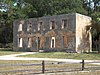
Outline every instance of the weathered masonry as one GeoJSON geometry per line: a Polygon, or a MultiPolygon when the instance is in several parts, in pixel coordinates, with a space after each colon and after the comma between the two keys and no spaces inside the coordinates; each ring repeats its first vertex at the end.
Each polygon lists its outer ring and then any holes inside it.
{"type": "Polygon", "coordinates": [[[91,23],[91,18],[87,16],[76,13],[72,13],[74,14],[66,14],[50,16],[46,16],[37,18],[32,18],[24,20],[18,20],[14,21],[13,26],[13,45],[14,43],[13,49],[16,51],[31,51],[48,50],[48,51],[50,50],[54,51],[73,50],[77,52],[90,52],[92,47],[91,39],[91,34],[89,30],[87,30],[87,25],[88,27],[91,23]]]}

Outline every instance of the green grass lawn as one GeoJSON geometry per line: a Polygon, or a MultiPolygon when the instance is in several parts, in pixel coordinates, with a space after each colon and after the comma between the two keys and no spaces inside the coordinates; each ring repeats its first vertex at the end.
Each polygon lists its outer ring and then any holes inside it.
{"type": "MultiPolygon", "coordinates": [[[[86,72],[70,72],[58,73],[50,74],[50,75],[95,75],[100,75],[100,71],[89,71],[91,72],[88,71],[86,72]]],[[[48,73],[44,75],[49,75],[48,73]]]]}
{"type": "MultiPolygon", "coordinates": [[[[100,60],[100,54],[96,53],[88,53],[90,54],[85,53],[81,54],[73,53],[59,52],[47,52],[45,53],[39,53],[26,55],[20,56],[18,57],[27,57],[42,58],[54,58],[69,59],[91,59],[100,60]]],[[[0,68],[0,71],[9,70],[18,70],[33,69],[37,69],[42,67],[40,66],[36,66],[38,67],[32,66],[14,66],[10,67],[10,66],[7,67],[8,66],[0,68]]],[[[10,61],[6,60],[7,61],[1,60],[0,61],[0,65],[6,64],[10,64],[8,63],[13,64],[20,64],[18,63],[23,64],[29,64],[38,63],[42,63],[42,61],[16,61],[18,60],[14,61],[10,61]]],[[[54,67],[59,68],[72,68],[79,67],[82,65],[80,64],[60,64],[62,65],[59,64],[57,65],[52,65],[46,66],[44,67],[49,68],[53,67],[56,68],[54,67]]],[[[13,50],[9,49],[0,49],[0,55],[4,55],[13,54],[22,53],[20,52],[14,52],[13,50]]],[[[98,74],[99,75],[100,74],[100,70],[99,72],[94,72],[96,73],[92,72],[88,72],[88,74],[84,73],[86,72],[78,73],[79,72],[72,74],[74,73],[67,74],[70,75],[84,75],[93,74],[94,73],[94,75],[98,74]]],[[[93,64],[88,64],[86,65],[85,63],[85,66],[97,66],[93,64]]],[[[4,73],[4,75],[7,74],[5,75],[9,74],[13,74],[11,73],[4,73]]],[[[64,75],[66,75],[66,73],[61,73],[64,75]]],[[[24,73],[26,72],[22,72],[20,73],[24,73]]],[[[0,74],[1,75],[2,75],[2,73],[0,74]]],[[[15,74],[17,73],[12,73],[15,74]]]]}
{"type": "Polygon", "coordinates": [[[7,48],[3,49],[0,49],[0,56],[5,55],[13,54],[22,53],[20,52],[15,52],[11,49],[7,48]]]}
{"type": "MultiPolygon", "coordinates": [[[[30,73],[34,73],[34,71],[34,70],[38,69],[42,69],[41,64],[39,67],[38,65],[36,66],[33,65],[32,67],[32,65],[28,66],[6,66],[2,67],[2,65],[13,64],[11,65],[16,64],[35,64],[33,63],[38,64],[36,63],[42,64],[42,61],[5,61],[7,62],[3,61],[0,61],[0,68],[1,66],[0,70],[1,74],[0,75],[15,75],[19,74],[22,75],[30,73]],[[3,71],[10,70],[8,71],[17,70],[31,70],[29,69],[33,70],[33,71],[29,71],[17,72],[1,72],[3,71]]],[[[63,68],[61,69],[66,68],[67,70],[71,69],[75,69],[76,70],[78,68],[80,68],[81,71],[81,64],[72,64],[68,63],[70,64],[53,64],[45,65],[45,69],[53,68],[47,72],[56,72],[55,75],[86,75],[94,73],[92,74],[94,75],[98,74],[99,75],[100,74],[100,70],[99,72],[92,71],[90,72],[86,72],[89,74],[87,74],[84,72],[78,72],[78,71],[75,73],[72,72],[76,72],[74,71],[71,72],[73,73],[69,72],[71,73],[65,72],[67,73],[59,72],[58,70],[58,74],[55,70],[52,70],[56,68],[56,69],[60,69],[63,68]]],[[[89,64],[85,64],[85,66],[97,66],[99,65],[89,64]]],[[[47,61],[46,60],[45,64],[47,63],[51,63],[53,62],[47,61]]],[[[37,73],[39,72],[37,71],[36,71],[37,73]]],[[[47,75],[50,73],[46,74],[47,75]]]]}
{"type": "Polygon", "coordinates": [[[73,53],[59,52],[48,52],[44,53],[40,53],[34,54],[24,55],[20,57],[27,57],[40,58],[55,58],[68,59],[79,59],[92,60],[100,60],[100,54],[98,53],[83,53],[81,54],[73,53]]]}

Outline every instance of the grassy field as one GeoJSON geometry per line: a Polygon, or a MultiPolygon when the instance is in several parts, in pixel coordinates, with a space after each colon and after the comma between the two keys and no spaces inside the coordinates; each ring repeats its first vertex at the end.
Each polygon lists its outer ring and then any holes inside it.
{"type": "MultiPolygon", "coordinates": [[[[100,54],[98,53],[83,53],[81,54],[73,53],[59,52],[45,52],[47,53],[42,52],[44,53],[39,53],[26,55],[20,56],[18,57],[27,57],[40,58],[55,58],[68,59],[78,59],[91,60],[100,60],[100,54]]],[[[0,49],[0,56],[3,55],[14,54],[23,53],[21,52],[15,52],[11,49],[0,49]]]]}
{"type": "Polygon", "coordinates": [[[85,72],[70,72],[58,73],[54,73],[52,74],[53,73],[49,74],[44,74],[47,75],[100,75],[100,71],[87,71],[85,72]]]}
{"type": "Polygon", "coordinates": [[[40,53],[34,54],[24,55],[20,57],[27,57],[40,58],[55,58],[68,59],[79,59],[92,60],[100,60],[100,54],[98,53],[83,53],[81,54],[73,53],[59,52],[49,52],[45,53],[40,53]]]}
{"type": "Polygon", "coordinates": [[[5,48],[7,49],[0,49],[0,56],[4,55],[13,54],[17,54],[22,52],[15,52],[11,49],[5,48]]]}
{"type": "MultiPolygon", "coordinates": [[[[21,56],[19,57],[27,57],[42,58],[59,58],[63,59],[61,58],[66,59],[91,59],[100,60],[100,54],[96,53],[92,53],[86,54],[88,53],[81,54],[73,53],[59,52],[48,52],[46,53],[39,53],[27,55],[21,56]]],[[[9,67],[6,66],[1,68],[0,67],[0,71],[9,70],[19,70],[32,69],[33,70],[34,68],[37,69],[42,67],[40,66],[41,67],[37,66],[38,67],[32,66],[11,66],[13,67],[7,66],[9,67]]],[[[1,60],[0,59],[0,63],[1,67],[3,65],[10,64],[8,63],[13,64],[29,64],[40,63],[41,65],[42,61],[11,61],[5,60],[7,61],[1,60]]],[[[54,64],[47,66],[44,67],[49,68],[53,67],[52,68],[54,67],[55,68],[72,68],[81,67],[81,64],[60,64],[56,65],[58,64],[54,65],[56,64],[52,65],[54,64]]],[[[68,73],[54,74],[55,75],[90,75],[88,74],[92,75],[90,74],[96,75],[100,75],[100,71],[94,72],[96,71],[92,71],[88,72],[82,72],[68,73]]],[[[4,55],[13,54],[22,53],[20,52],[14,52],[10,49],[0,49],[0,55],[4,55]]],[[[13,75],[14,74],[15,75],[15,72],[11,73],[8,73],[4,72],[6,73],[1,73],[0,75],[9,75],[7,74],[11,75],[9,74],[13,75]]],[[[87,66],[98,66],[93,64],[87,64],[89,65],[84,65],[87,66]]],[[[26,74],[29,72],[25,73],[27,72],[20,72],[24,74],[26,73],[26,74]]],[[[31,72],[33,73],[33,71],[31,72]]],[[[46,75],[48,75],[47,73],[46,75]]]]}
{"type": "MultiPolygon", "coordinates": [[[[31,75],[100,75],[100,71],[91,71],[89,72],[63,72],[51,73],[39,74],[37,74],[29,73],[31,75]]],[[[0,73],[0,75],[24,75],[24,74],[28,75],[28,73],[25,73],[26,72],[19,74],[21,73],[14,74],[13,72],[12,74],[6,73],[2,73],[4,74],[0,73]]]]}
{"type": "MultiPolygon", "coordinates": [[[[3,61],[0,61],[0,68],[1,66],[0,70],[1,74],[0,75],[12,75],[21,74],[19,75],[29,74],[30,75],[30,73],[38,73],[38,71],[35,71],[36,69],[39,70],[37,69],[42,69],[42,67],[41,66],[43,65],[38,65],[40,66],[36,65],[25,66],[25,64],[35,64],[33,63],[38,64],[38,63],[41,64],[43,63],[40,61],[35,62],[37,61],[5,61],[7,62],[3,61]],[[16,72],[15,71],[13,72],[1,72],[3,71],[7,71],[8,70],[10,71],[15,70],[33,70],[31,71],[26,71],[18,72],[20,71],[16,72]],[[8,64],[13,64],[11,65],[16,64],[24,64],[21,66],[7,66],[1,67],[4,65],[8,65],[6,64],[10,65],[8,64]]],[[[79,68],[80,71],[81,69],[81,64],[69,64],[71,63],[67,64],[66,63],[62,64],[51,64],[47,65],[49,64],[45,65],[46,70],[51,68],[51,70],[45,72],[50,72],[47,74],[45,75],[49,75],[48,74],[51,75],[52,75],[54,74],[49,74],[51,72],[56,72],[54,75],[85,75],[92,74],[93,72],[93,75],[97,75],[98,74],[99,75],[100,73],[100,71],[98,72],[93,71],[93,70],[89,72],[87,72],[87,74],[84,72],[75,71],[71,71],[71,69],[77,70],[75,69],[79,68]],[[64,73],[59,71],[57,73],[55,70],[52,69],[60,69],[63,68],[61,69],[66,71],[64,73]],[[73,73],[74,72],[76,73],[73,73]]],[[[100,67],[98,65],[90,64],[85,64],[85,66],[97,66],[100,67]]],[[[48,63],[57,63],[55,62],[46,61],[45,64],[48,63]]],[[[39,72],[41,73],[43,72],[40,70],[39,72]]]]}

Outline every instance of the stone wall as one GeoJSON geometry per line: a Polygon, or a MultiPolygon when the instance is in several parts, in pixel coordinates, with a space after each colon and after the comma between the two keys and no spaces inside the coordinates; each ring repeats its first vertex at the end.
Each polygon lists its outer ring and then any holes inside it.
{"type": "Polygon", "coordinates": [[[90,52],[92,47],[92,41],[91,34],[89,30],[87,32],[86,27],[88,26],[92,23],[89,22],[91,22],[91,18],[87,16],[76,13],[77,14],[73,13],[75,14],[65,14],[61,15],[47,16],[37,18],[33,18],[22,20],[18,20],[14,21],[13,26],[13,46],[14,44],[13,49],[16,51],[38,51],[42,49],[43,50],[47,50],[47,51],[51,49],[53,51],[58,51],[69,50],[73,50],[79,53],[82,52],[90,52]],[[22,44],[20,46],[22,46],[23,47],[19,47],[19,43],[19,38],[21,38],[22,44]],[[19,29],[19,25],[22,24],[22,31],[18,31],[19,29]],[[54,45],[54,48],[51,48],[52,44],[54,45]],[[65,27],[63,21],[65,21],[65,27]],[[51,27],[51,26],[52,26],[52,30],[51,27]],[[56,43],[51,43],[54,42],[56,43]],[[53,25],[55,26],[53,26],[51,25],[53,25]]]}
{"type": "Polygon", "coordinates": [[[38,51],[40,49],[50,49],[51,47],[51,38],[54,37],[55,37],[55,48],[53,49],[61,50],[66,49],[75,50],[76,39],[75,34],[76,34],[75,31],[76,26],[75,25],[76,21],[75,20],[75,14],[64,14],[62,15],[48,16],[37,18],[32,18],[24,20],[18,20],[14,21],[13,27],[14,25],[13,32],[13,37],[14,37],[13,39],[14,47],[13,47],[15,51],[38,51]],[[19,38],[23,38],[23,47],[18,47],[18,40],[19,38]],[[62,28],[62,20],[67,20],[67,25],[63,30],[62,28]],[[50,23],[51,21],[55,21],[55,25],[54,29],[50,29],[50,23]],[[21,23],[23,24],[22,29],[23,27],[22,31],[18,31],[18,28],[20,23],[21,23]],[[29,37],[30,39],[31,37],[31,42],[32,46],[28,48],[29,37]],[[42,24],[40,28],[40,30],[38,30],[38,25],[41,21],[42,23],[42,24]],[[31,24],[31,30],[29,31],[27,31],[27,29],[30,24],[31,24]],[[64,38],[63,41],[64,41],[62,44],[62,37],[64,38]]]}
{"type": "Polygon", "coordinates": [[[91,34],[89,30],[87,32],[86,27],[89,26],[91,23],[91,18],[87,16],[79,14],[76,14],[76,51],[80,53],[81,52],[91,52],[92,45],[91,47],[92,43],[92,38],[91,34]]]}

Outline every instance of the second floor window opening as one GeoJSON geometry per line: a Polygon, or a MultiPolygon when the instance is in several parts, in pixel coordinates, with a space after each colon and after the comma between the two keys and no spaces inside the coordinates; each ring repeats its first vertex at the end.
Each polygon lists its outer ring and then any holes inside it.
{"type": "Polygon", "coordinates": [[[67,19],[63,20],[62,21],[62,29],[66,28],[68,24],[68,23],[67,19]]]}
{"type": "Polygon", "coordinates": [[[43,23],[41,22],[39,22],[38,25],[38,31],[41,30],[41,27],[43,23]]]}
{"type": "Polygon", "coordinates": [[[18,29],[18,31],[22,31],[22,24],[20,22],[18,29]]]}
{"type": "Polygon", "coordinates": [[[27,31],[31,31],[32,29],[32,24],[30,22],[27,27],[27,31]]]}
{"type": "Polygon", "coordinates": [[[50,24],[50,29],[55,29],[55,21],[51,21],[50,24]]]}

